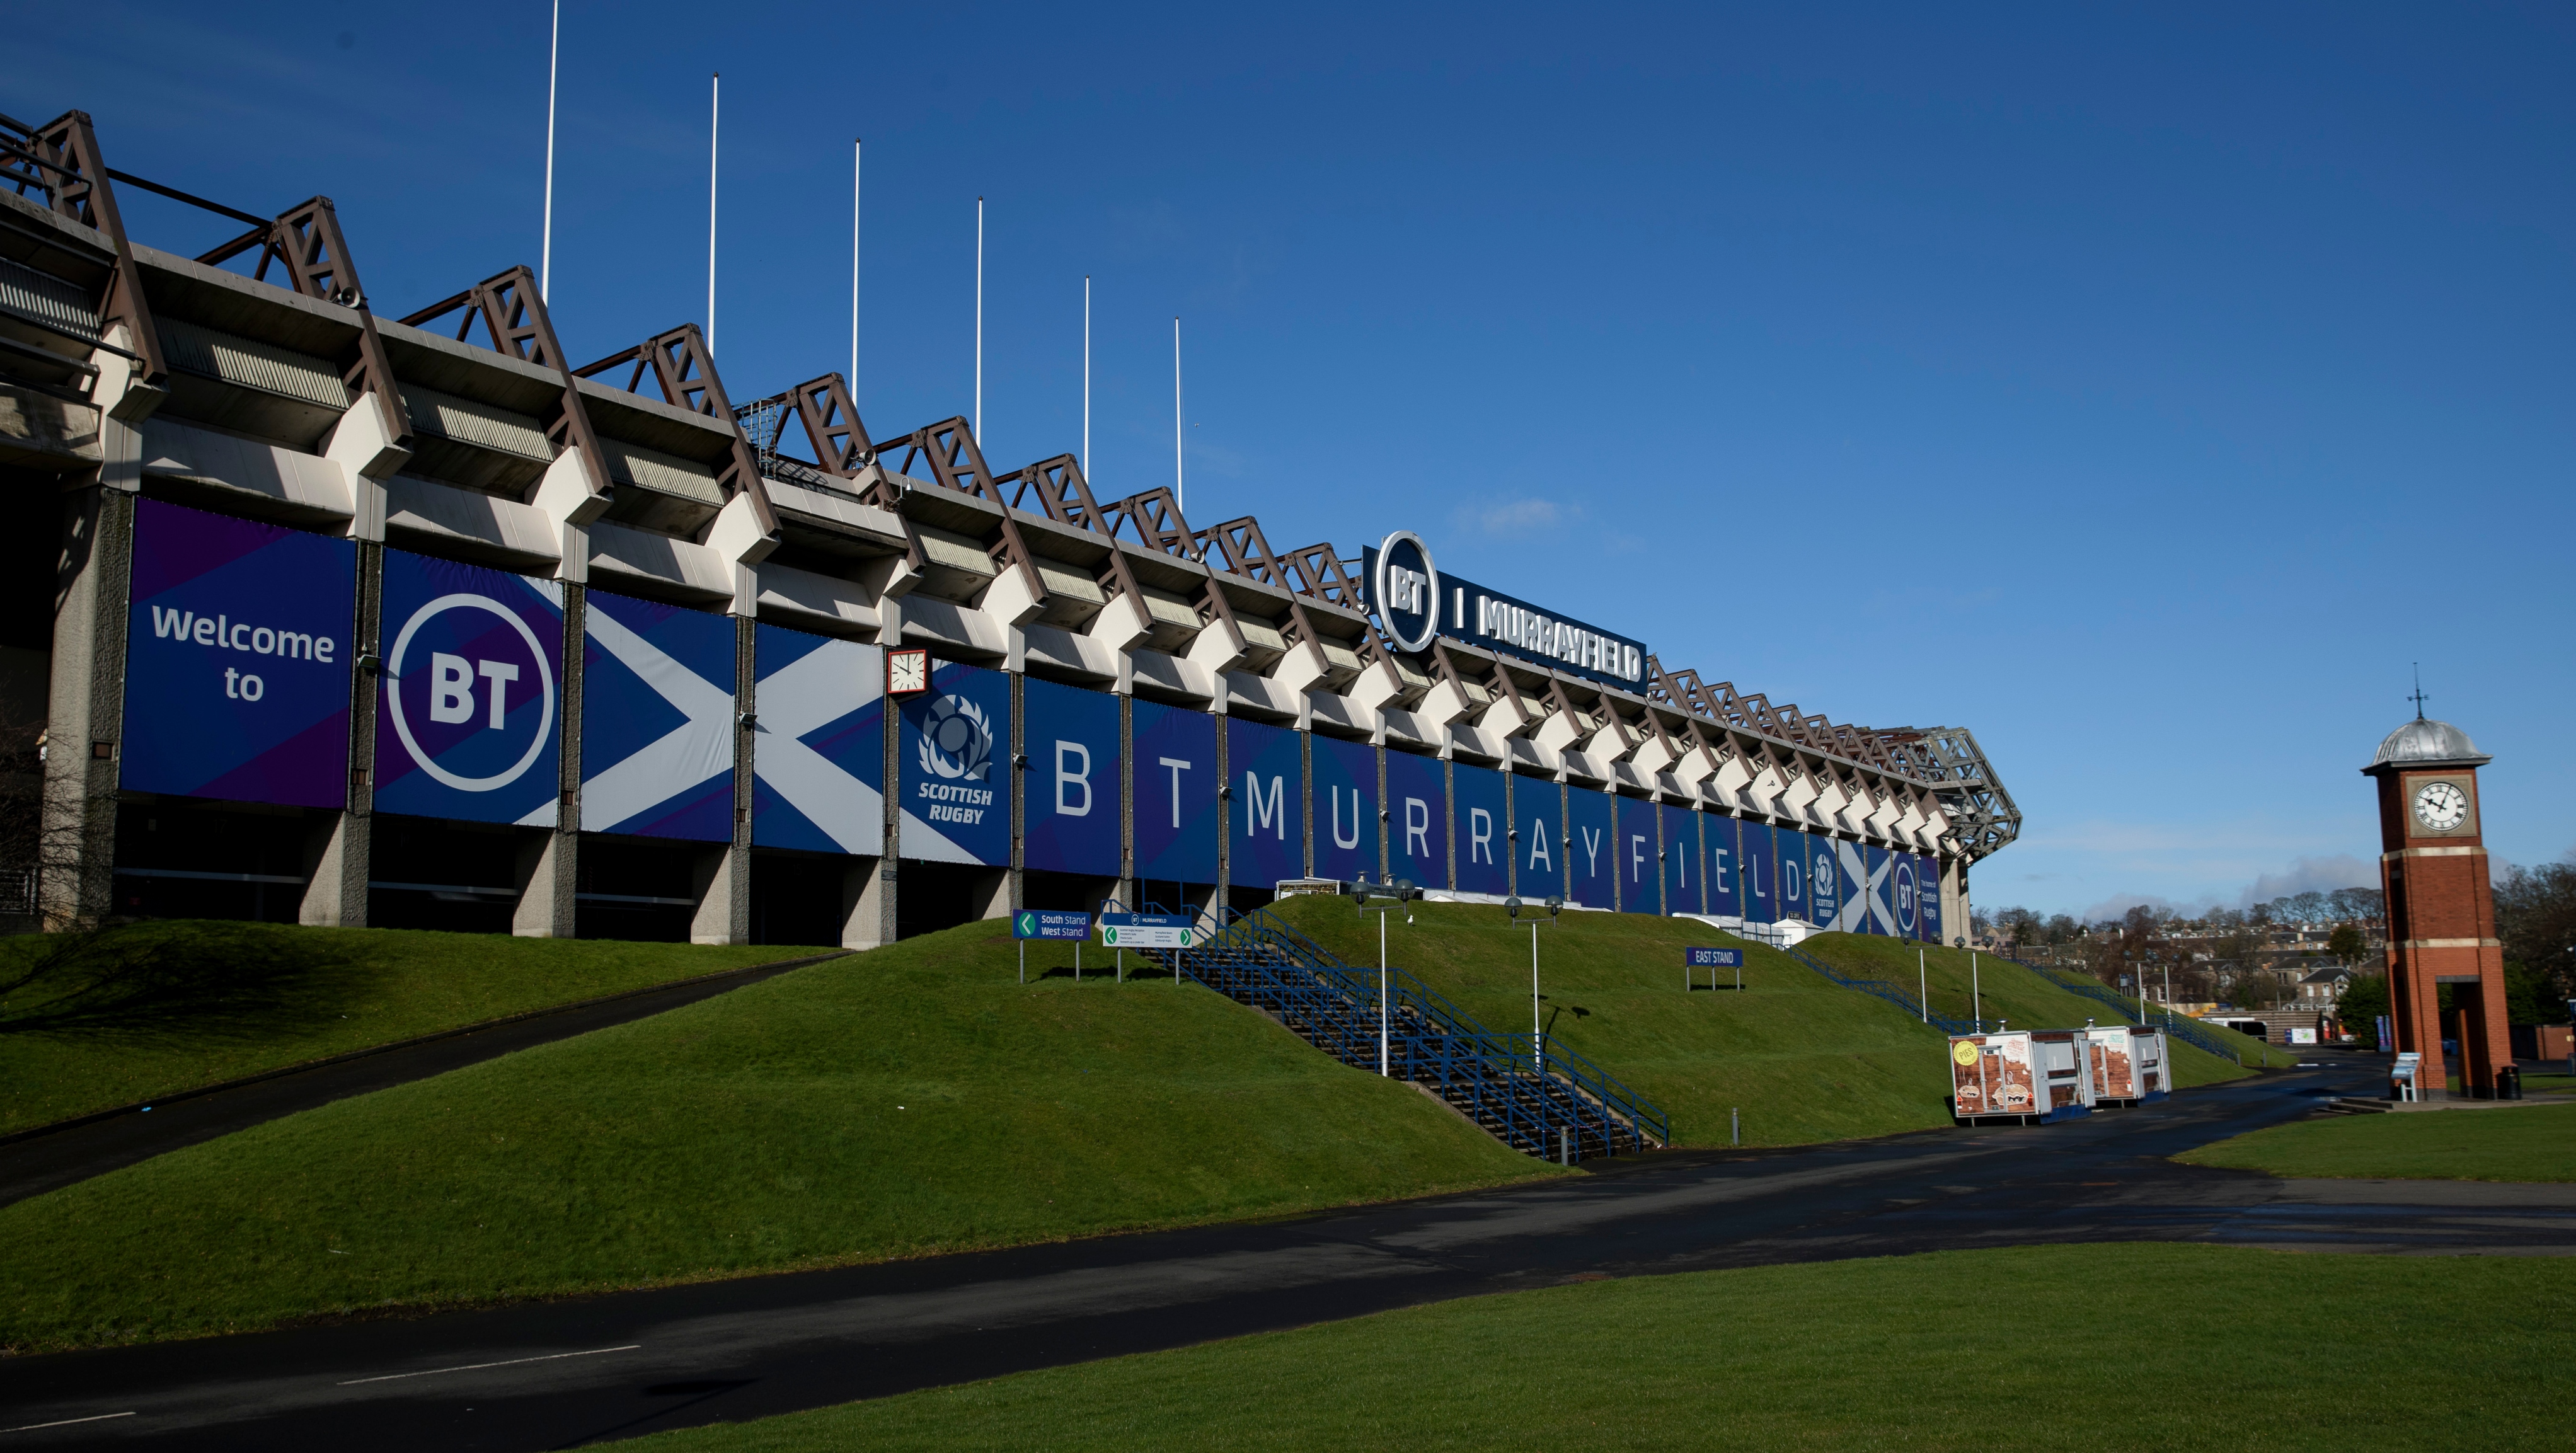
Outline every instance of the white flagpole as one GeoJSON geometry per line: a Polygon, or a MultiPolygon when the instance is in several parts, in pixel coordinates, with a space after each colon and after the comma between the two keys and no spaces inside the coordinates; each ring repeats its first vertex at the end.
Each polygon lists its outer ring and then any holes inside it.
{"type": "Polygon", "coordinates": [[[1087,480],[1091,471],[1090,457],[1092,385],[1091,370],[1091,278],[1087,274],[1084,280],[1084,343],[1082,456],[1080,464],[1087,480]]]}
{"type": "Polygon", "coordinates": [[[560,0],[556,0],[553,9],[552,38],[550,42],[548,115],[540,279],[540,303],[549,301],[552,216],[560,30],[560,0]]]}
{"type": "Polygon", "coordinates": [[[1186,512],[1182,457],[1183,425],[1180,337],[1180,319],[1176,316],[1174,320],[1175,438],[1175,502],[1185,519],[1186,512]]]}
{"type": "Polygon", "coordinates": [[[850,143],[850,394],[858,394],[858,164],[861,152],[866,152],[866,136],[850,143]]]}
{"type": "Polygon", "coordinates": [[[720,118],[720,73],[713,73],[711,80],[709,265],[706,314],[707,318],[706,338],[708,351],[711,356],[715,347],[716,320],[717,158],[718,125],[720,118]]]}
{"type": "Polygon", "coordinates": [[[984,200],[980,195],[977,200],[977,223],[975,289],[975,340],[974,413],[972,431],[979,449],[982,442],[981,428],[983,383],[984,289],[984,200]]]}
{"type": "Polygon", "coordinates": [[[854,139],[852,268],[849,389],[855,394],[858,363],[858,345],[861,171],[863,139],[854,139]]]}

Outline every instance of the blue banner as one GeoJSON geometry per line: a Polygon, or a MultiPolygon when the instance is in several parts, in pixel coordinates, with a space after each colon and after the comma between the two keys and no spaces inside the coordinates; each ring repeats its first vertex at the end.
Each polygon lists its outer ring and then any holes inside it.
{"type": "Polygon", "coordinates": [[[1885,848],[1867,845],[1864,849],[1867,871],[1867,922],[1863,931],[1877,936],[1891,936],[1897,933],[1893,909],[1892,856],[1885,848]]]}
{"type": "Polygon", "coordinates": [[[441,818],[552,827],[558,821],[560,797],[559,705],[564,650],[561,584],[390,549],[385,552],[375,807],[380,811],[441,818]]]}
{"type": "Polygon", "coordinates": [[[1777,917],[1782,920],[1794,918],[1815,923],[1807,882],[1810,869],[1809,840],[1807,833],[1793,829],[1775,828],[1772,836],[1778,861],[1774,875],[1777,888],[1777,917]]]}
{"type": "Polygon", "coordinates": [[[1311,738],[1315,824],[1314,865],[1317,876],[1347,881],[1362,877],[1377,879],[1381,876],[1378,804],[1377,747],[1345,741],[1317,734],[1311,738]]]}
{"type": "Polygon", "coordinates": [[[1030,763],[1025,773],[1024,864],[1031,869],[1117,878],[1122,871],[1119,709],[1117,697],[1031,677],[1025,678],[1023,702],[1026,719],[1022,742],[1030,763]]]}
{"type": "Polygon", "coordinates": [[[1457,835],[1456,888],[1467,893],[1503,894],[1508,891],[1512,852],[1510,815],[1506,808],[1506,777],[1501,771],[1459,763],[1452,763],[1453,822],[1457,835]]]}
{"type": "Polygon", "coordinates": [[[729,843],[733,835],[735,622],[730,617],[593,590],[586,594],[581,736],[581,830],[729,843]]]}
{"type": "Polygon", "coordinates": [[[1739,875],[1743,917],[1749,922],[1770,923],[1779,919],[1777,893],[1777,865],[1774,830],[1769,824],[1746,821],[1740,825],[1739,875]]]}
{"type": "Polygon", "coordinates": [[[1144,883],[1139,896],[1149,901],[1173,901],[1159,898],[1159,884],[1213,884],[1217,877],[1219,832],[1216,719],[1207,713],[1165,706],[1139,699],[1132,704],[1136,876],[1144,883]]]}
{"type": "Polygon", "coordinates": [[[754,634],[756,727],[754,739],[753,842],[757,846],[877,856],[883,852],[884,705],[882,652],[878,646],[827,638],[760,622],[754,634]]]}
{"type": "Polygon", "coordinates": [[[1831,929],[1837,925],[1842,896],[1833,839],[1811,834],[1806,845],[1807,885],[1810,901],[1810,919],[1821,927],[1831,929]]]}
{"type": "Polygon", "coordinates": [[[933,672],[929,691],[902,700],[897,751],[901,789],[898,855],[907,859],[1001,867],[1009,865],[1011,829],[1009,790],[1010,690],[1006,673],[955,663],[940,663],[933,672]]]}
{"type": "Polygon", "coordinates": [[[1857,843],[1846,840],[1835,840],[1831,845],[1835,860],[1838,898],[1836,915],[1829,926],[1839,932],[1869,933],[1869,913],[1868,870],[1865,850],[1857,843]]]}
{"type": "Polygon", "coordinates": [[[1918,913],[1921,935],[1925,941],[1936,945],[1945,942],[1945,929],[1942,914],[1942,898],[1938,860],[1930,856],[1921,856],[1916,859],[1918,867],[1917,887],[1918,897],[1918,913]]]}
{"type": "Polygon", "coordinates": [[[325,808],[346,806],[356,557],[353,543],[144,499],[137,504],[126,650],[125,723],[117,768],[125,790],[325,808]]]}
{"type": "Polygon", "coordinates": [[[1591,907],[1606,909],[1615,907],[1618,864],[1618,849],[1613,800],[1606,792],[1570,786],[1567,795],[1568,835],[1573,839],[1567,853],[1573,889],[1571,899],[1591,907]]]}
{"type": "Polygon", "coordinates": [[[1910,938],[1920,939],[1920,919],[1918,909],[1918,875],[1920,859],[1915,854],[1900,852],[1891,855],[1891,890],[1897,935],[1910,938]]]}
{"type": "Polygon", "coordinates": [[[1700,814],[1686,808],[1666,805],[1659,808],[1663,829],[1665,860],[1666,911],[1670,913],[1704,913],[1705,874],[1701,855],[1700,814]]]}
{"type": "Polygon", "coordinates": [[[1656,914],[1661,912],[1660,893],[1663,869],[1659,853],[1657,810],[1654,804],[1639,799],[1614,797],[1616,875],[1619,881],[1619,905],[1624,912],[1656,914]]]}
{"type": "Polygon", "coordinates": [[[1227,718],[1228,776],[1235,793],[1232,805],[1233,828],[1227,861],[1229,882],[1237,886],[1266,889],[1304,874],[1303,779],[1301,740],[1296,730],[1227,718]]]}
{"type": "Polygon", "coordinates": [[[1443,767],[1439,760],[1390,749],[1385,756],[1389,821],[1388,855],[1390,876],[1423,888],[1448,888],[1447,857],[1448,812],[1443,767]]]}
{"type": "Polygon", "coordinates": [[[1709,815],[1703,827],[1709,888],[1708,911],[1714,915],[1740,917],[1742,913],[1740,833],[1738,820],[1730,816],[1709,815]]]}
{"type": "Polygon", "coordinates": [[[1513,838],[1516,894],[1533,902],[1568,893],[1566,866],[1568,851],[1561,785],[1541,777],[1517,774],[1511,784],[1512,811],[1517,837],[1513,838]]]}

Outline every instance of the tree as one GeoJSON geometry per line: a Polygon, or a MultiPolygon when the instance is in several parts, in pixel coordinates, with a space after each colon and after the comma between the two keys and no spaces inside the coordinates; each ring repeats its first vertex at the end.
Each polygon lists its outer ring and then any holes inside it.
{"type": "Polygon", "coordinates": [[[2355,976],[2344,990],[2336,1009],[2337,1017],[2347,1030],[2368,1043],[2375,1043],[2375,1023],[2377,1018],[2391,1013],[2388,980],[2384,974],[2355,976]]]}
{"type": "Polygon", "coordinates": [[[2349,965],[2359,962],[2367,951],[2367,940],[2361,929],[2352,923],[2345,923],[2335,928],[2327,938],[2327,953],[2339,964],[2349,965]]]}
{"type": "Polygon", "coordinates": [[[2548,998],[2563,1000],[2576,992],[2576,862],[2561,861],[2532,869],[2514,866],[2494,888],[2497,930],[2507,958],[2539,978],[2548,998]]]}

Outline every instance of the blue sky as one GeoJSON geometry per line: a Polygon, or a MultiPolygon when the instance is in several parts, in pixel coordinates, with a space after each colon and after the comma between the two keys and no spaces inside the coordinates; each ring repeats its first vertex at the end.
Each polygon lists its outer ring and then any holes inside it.
{"type": "MultiPolygon", "coordinates": [[[[593,358],[705,312],[707,76],[725,72],[717,355],[737,399],[847,365],[850,141],[868,139],[858,403],[879,435],[970,409],[975,197],[988,198],[985,446],[1000,469],[1080,446],[1081,277],[1095,278],[1093,475],[1106,493],[1170,480],[1170,320],[1184,318],[1192,518],[1258,514],[1274,547],[1421,530],[1445,567],[1646,640],[1666,661],[1844,722],[1969,725],[2028,816],[2023,840],[1976,871],[1977,902],[2079,912],[2154,897],[2185,904],[2374,879],[2375,823],[2361,763],[2401,719],[2418,659],[2433,709],[2492,751],[2485,822],[2499,857],[2533,863],[2576,849],[2576,773],[2552,753],[2570,718],[2571,106],[2576,13],[2542,8],[2250,7],[1712,9],[1038,9],[619,5],[567,4],[552,309],[570,352],[593,358]]],[[[106,4],[22,15],[0,66],[0,108],[29,121],[90,109],[113,164],[260,212],[332,194],[378,309],[395,316],[539,253],[546,8],[106,4]]],[[[222,228],[128,192],[133,230],[158,246],[211,245],[222,228]]]]}

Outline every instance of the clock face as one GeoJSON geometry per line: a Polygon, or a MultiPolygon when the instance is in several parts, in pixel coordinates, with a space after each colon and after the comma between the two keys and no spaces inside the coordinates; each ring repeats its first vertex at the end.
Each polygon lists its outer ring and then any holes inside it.
{"type": "Polygon", "coordinates": [[[2437,781],[2426,785],[2416,793],[2413,804],[2414,815],[2423,826],[2435,832],[2449,832],[2458,828],[2465,820],[2468,813],[2467,795],[2453,782],[2437,781]]]}
{"type": "Polygon", "coordinates": [[[926,651],[907,650],[890,652],[887,657],[888,680],[887,689],[890,694],[918,693],[927,690],[929,685],[929,669],[926,651]]]}

